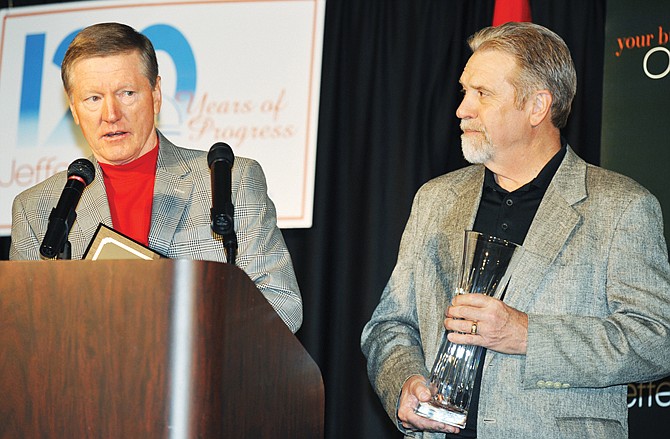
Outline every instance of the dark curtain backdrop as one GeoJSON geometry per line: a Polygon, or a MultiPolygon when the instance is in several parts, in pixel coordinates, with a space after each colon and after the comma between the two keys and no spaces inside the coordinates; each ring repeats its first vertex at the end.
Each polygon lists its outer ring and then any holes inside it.
{"type": "MultiPolygon", "coordinates": [[[[310,230],[286,230],[284,234],[293,257],[304,300],[305,323],[298,336],[322,369],[326,388],[326,438],[399,438],[368,382],[364,360],[359,348],[360,333],[375,307],[396,260],[398,245],[416,189],[430,178],[463,166],[456,109],[461,99],[458,79],[469,54],[466,37],[491,22],[494,1],[451,0],[447,1],[341,1],[327,1],[318,141],[314,225],[310,230]]],[[[600,140],[605,1],[563,0],[540,0],[532,2],[533,20],[558,32],[571,48],[577,69],[579,85],[569,125],[563,134],[583,159],[598,164],[600,140]]]]}
{"type": "MultiPolygon", "coordinates": [[[[491,22],[494,0],[327,0],[326,11],[313,228],[284,230],[303,296],[305,321],[297,336],[321,368],[326,388],[326,438],[386,438],[399,437],[370,386],[359,344],[360,332],[371,314],[394,265],[402,231],[409,214],[412,198],[419,186],[431,178],[466,165],[460,153],[460,132],[455,112],[461,98],[458,79],[469,54],[465,38],[491,22]]],[[[553,29],[563,37],[572,51],[578,74],[578,92],[569,124],[562,134],[585,160],[598,165],[600,141],[605,0],[531,0],[533,21],[553,29]]],[[[13,6],[46,3],[50,1],[16,1],[13,6]]],[[[6,237],[2,242],[5,259],[8,246],[6,237]]]]}

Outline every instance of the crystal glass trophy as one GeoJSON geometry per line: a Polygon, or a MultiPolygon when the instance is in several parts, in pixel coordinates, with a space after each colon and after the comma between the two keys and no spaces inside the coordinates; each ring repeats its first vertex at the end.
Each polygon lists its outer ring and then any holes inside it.
{"type": "MultiPolygon", "coordinates": [[[[455,344],[447,340],[446,331],[432,369],[429,386],[432,394],[432,400],[420,403],[415,412],[421,416],[461,428],[465,427],[477,371],[483,348],[480,346],[455,344]]],[[[499,297],[506,285],[512,270],[508,270],[509,263],[518,245],[495,237],[472,231],[466,231],[461,269],[456,288],[456,294],[476,293],[499,297]]]]}

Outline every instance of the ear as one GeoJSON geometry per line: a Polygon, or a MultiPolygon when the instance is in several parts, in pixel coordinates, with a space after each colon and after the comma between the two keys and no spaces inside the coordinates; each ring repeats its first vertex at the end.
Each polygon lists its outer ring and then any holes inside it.
{"type": "Polygon", "coordinates": [[[550,114],[551,106],[554,98],[548,90],[538,90],[530,97],[530,122],[533,127],[540,125],[550,114]]]}
{"type": "Polygon", "coordinates": [[[154,89],[152,90],[152,94],[154,114],[156,117],[159,113],[161,108],[162,101],[161,82],[161,78],[159,75],[156,79],[156,83],[154,89]]]}
{"type": "Polygon", "coordinates": [[[74,101],[72,97],[70,96],[68,97],[69,103],[69,107],[74,121],[76,125],[80,125],[79,119],[77,114],[76,109],[74,105],[74,101]]]}

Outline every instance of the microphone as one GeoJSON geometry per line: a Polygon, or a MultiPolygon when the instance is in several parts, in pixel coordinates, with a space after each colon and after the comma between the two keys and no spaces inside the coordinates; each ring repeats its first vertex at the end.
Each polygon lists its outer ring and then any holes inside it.
{"type": "Polygon", "coordinates": [[[46,233],[40,248],[40,253],[43,258],[49,259],[53,259],[65,250],[70,229],[76,218],[76,214],[75,209],[80,199],[84,189],[92,182],[95,176],[95,167],[88,159],[77,159],[69,165],[67,172],[67,181],[56,207],[52,209],[50,216],[46,233]]]}
{"type": "Polygon", "coordinates": [[[216,233],[222,236],[228,262],[234,265],[237,249],[237,238],[234,229],[234,207],[231,199],[232,179],[231,172],[234,161],[234,155],[232,149],[228,144],[222,142],[218,142],[211,146],[207,156],[208,165],[210,169],[212,197],[211,220],[211,229],[216,233]]]}

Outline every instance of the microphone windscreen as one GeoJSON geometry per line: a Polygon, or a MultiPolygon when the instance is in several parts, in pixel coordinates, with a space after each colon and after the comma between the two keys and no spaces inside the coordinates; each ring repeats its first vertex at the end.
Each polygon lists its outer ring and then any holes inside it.
{"type": "Polygon", "coordinates": [[[92,182],[95,177],[95,168],[93,164],[88,159],[80,158],[71,163],[68,168],[67,173],[68,178],[75,176],[82,178],[87,186],[92,182]]]}
{"type": "Polygon", "coordinates": [[[219,160],[222,160],[228,163],[228,165],[232,167],[234,160],[234,155],[232,149],[228,144],[221,142],[216,142],[210,149],[207,156],[208,166],[211,167],[213,163],[219,160]]]}

